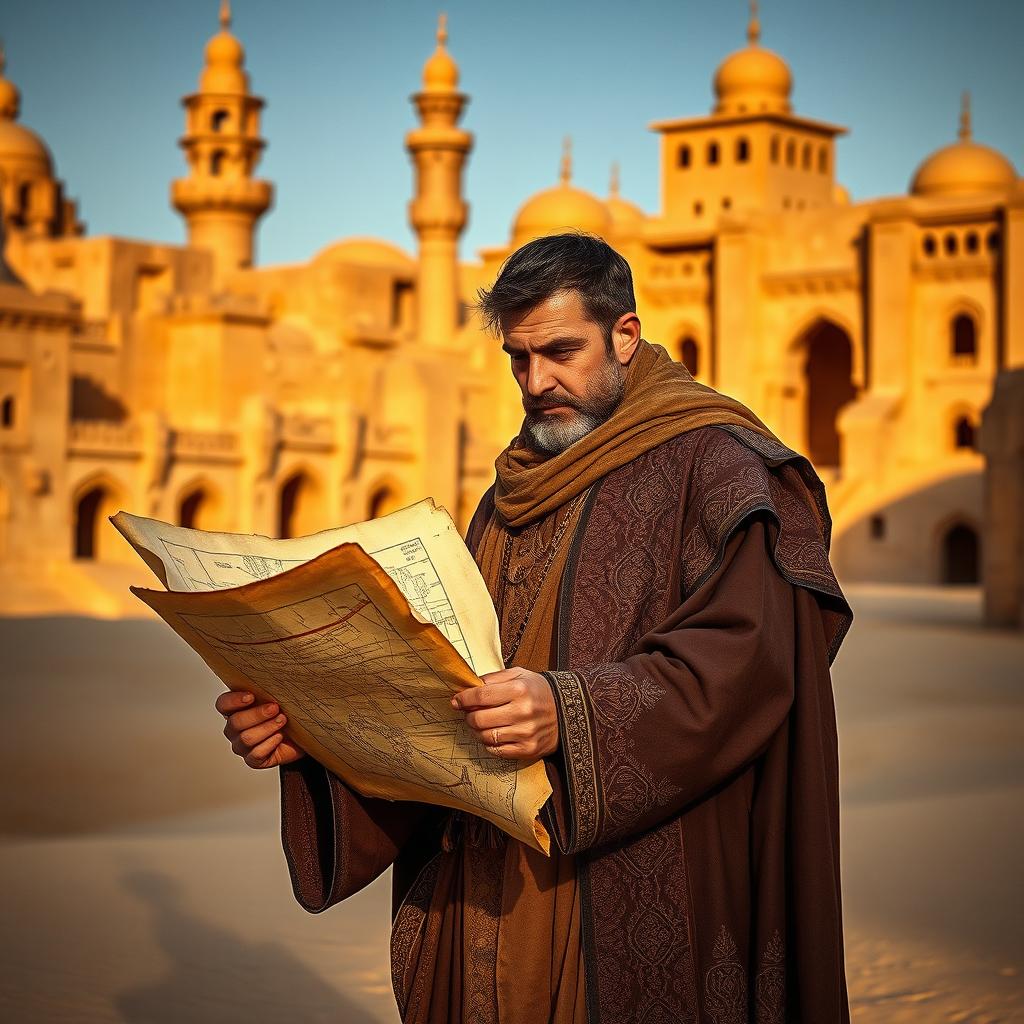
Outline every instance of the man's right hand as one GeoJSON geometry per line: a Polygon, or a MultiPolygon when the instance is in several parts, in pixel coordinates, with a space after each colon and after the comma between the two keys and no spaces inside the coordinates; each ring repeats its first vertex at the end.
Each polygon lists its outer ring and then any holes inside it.
{"type": "Polygon", "coordinates": [[[232,751],[242,758],[249,767],[256,769],[271,768],[291,763],[305,756],[305,751],[285,737],[281,730],[287,722],[276,703],[255,704],[254,694],[243,691],[229,691],[219,695],[214,706],[226,719],[224,734],[231,744],[232,751]]]}

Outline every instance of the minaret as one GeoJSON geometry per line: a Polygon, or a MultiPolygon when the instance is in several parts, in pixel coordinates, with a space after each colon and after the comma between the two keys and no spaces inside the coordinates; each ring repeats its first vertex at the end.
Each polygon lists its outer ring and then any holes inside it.
{"type": "Polygon", "coordinates": [[[421,344],[433,347],[450,347],[458,326],[457,242],[467,222],[468,206],[461,196],[462,169],[472,145],[472,134],[456,127],[468,97],[458,91],[458,67],[445,48],[447,33],[445,15],[441,13],[437,33],[437,49],[424,65],[422,90],[411,97],[419,114],[421,125],[406,135],[406,146],[415,164],[416,193],[409,205],[410,221],[419,238],[418,315],[418,333],[421,344]]]}
{"type": "Polygon", "coordinates": [[[259,135],[259,115],[265,101],[249,92],[249,80],[244,68],[244,49],[230,31],[231,19],[229,0],[222,0],[220,11],[221,31],[211,38],[205,49],[205,65],[200,75],[198,91],[182,99],[186,112],[186,132],[180,141],[189,165],[189,176],[172,182],[171,197],[173,206],[184,216],[188,227],[188,245],[213,251],[216,278],[221,279],[233,270],[253,265],[255,223],[272,204],[272,184],[251,177],[265,144],[259,135]]]}

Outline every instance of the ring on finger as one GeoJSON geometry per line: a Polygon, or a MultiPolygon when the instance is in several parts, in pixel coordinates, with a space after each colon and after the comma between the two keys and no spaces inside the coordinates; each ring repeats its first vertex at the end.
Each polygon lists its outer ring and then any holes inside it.
{"type": "Polygon", "coordinates": [[[498,728],[492,728],[492,746],[496,748],[501,746],[498,736],[499,732],[498,728]]]}

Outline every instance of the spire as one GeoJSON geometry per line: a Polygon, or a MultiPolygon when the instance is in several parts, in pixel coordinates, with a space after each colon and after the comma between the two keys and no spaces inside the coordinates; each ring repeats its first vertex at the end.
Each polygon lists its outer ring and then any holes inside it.
{"type": "Polygon", "coordinates": [[[963,91],[962,97],[958,136],[961,141],[971,141],[972,137],[971,110],[970,105],[970,95],[969,91],[963,91]]]}
{"type": "Polygon", "coordinates": [[[423,87],[426,92],[455,92],[458,86],[459,72],[456,63],[446,49],[446,44],[448,39],[447,18],[446,13],[439,13],[436,35],[437,47],[425,64],[423,72],[423,87]]]}
{"type": "Polygon", "coordinates": [[[747,34],[748,42],[752,47],[758,44],[760,36],[760,25],[758,7],[758,0],[750,0],[750,15],[748,23],[747,34]]]}
{"type": "Polygon", "coordinates": [[[619,162],[614,160],[611,165],[611,169],[609,189],[609,193],[610,197],[619,198],[620,185],[619,162]]]}
{"type": "Polygon", "coordinates": [[[569,185],[571,181],[572,171],[572,143],[571,136],[565,135],[563,142],[563,148],[560,165],[560,182],[564,185],[569,185]]]}
{"type": "Polygon", "coordinates": [[[219,16],[219,20],[222,31],[227,31],[230,29],[232,17],[231,15],[230,0],[221,0],[219,16]]]}

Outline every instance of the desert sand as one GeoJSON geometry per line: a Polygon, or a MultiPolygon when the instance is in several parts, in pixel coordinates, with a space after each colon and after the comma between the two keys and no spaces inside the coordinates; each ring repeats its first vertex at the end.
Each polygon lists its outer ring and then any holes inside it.
{"type": "MultiPolygon", "coordinates": [[[[212,703],[221,686],[192,652],[159,620],[63,618],[0,618],[2,814],[0,829],[3,934],[0,961],[0,1019],[13,1022],[328,1022],[397,1022],[388,967],[389,877],[320,916],[307,915],[293,900],[279,839],[277,772],[252,772],[230,753],[212,703]]],[[[861,586],[847,588],[857,619],[833,668],[841,740],[844,892],[851,1001],[855,1022],[1024,1022],[1024,938],[1020,911],[1024,778],[1024,636],[982,627],[979,590],[861,586]]]]}

